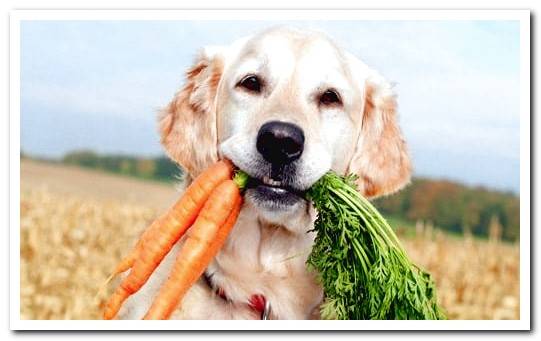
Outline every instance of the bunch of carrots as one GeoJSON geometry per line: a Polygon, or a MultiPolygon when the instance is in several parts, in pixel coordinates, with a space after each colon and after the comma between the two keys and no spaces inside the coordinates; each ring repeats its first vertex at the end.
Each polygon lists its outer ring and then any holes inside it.
{"type": "Polygon", "coordinates": [[[107,302],[103,315],[104,319],[114,319],[125,300],[139,290],[146,282],[177,241],[187,232],[185,241],[177,256],[171,273],[143,319],[168,319],[187,291],[198,279],[223,245],[238,216],[242,203],[241,191],[245,186],[248,178],[246,174],[240,172],[235,175],[234,167],[229,161],[225,160],[216,163],[196,178],[183,195],[165,214],[154,221],[144,232],[130,253],[119,263],[107,282],[120,273],[130,270],[129,274],[125,277],[107,302]]]}

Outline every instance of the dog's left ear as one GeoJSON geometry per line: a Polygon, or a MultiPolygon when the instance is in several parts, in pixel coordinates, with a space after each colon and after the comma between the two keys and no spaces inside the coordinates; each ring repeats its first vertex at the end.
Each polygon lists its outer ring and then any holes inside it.
{"type": "Polygon", "coordinates": [[[363,67],[364,81],[364,101],[359,138],[352,158],[349,165],[348,173],[358,174],[358,188],[366,197],[373,198],[378,196],[390,194],[400,189],[410,181],[411,165],[406,145],[397,122],[396,99],[391,86],[385,79],[374,71],[363,67]]]}
{"type": "Polygon", "coordinates": [[[217,89],[223,70],[223,48],[217,47],[208,47],[201,51],[193,64],[186,73],[186,80],[182,89],[175,95],[173,99],[159,114],[159,132],[161,136],[161,141],[169,157],[179,164],[193,178],[218,159],[217,148],[216,117],[215,100],[217,89]]]}

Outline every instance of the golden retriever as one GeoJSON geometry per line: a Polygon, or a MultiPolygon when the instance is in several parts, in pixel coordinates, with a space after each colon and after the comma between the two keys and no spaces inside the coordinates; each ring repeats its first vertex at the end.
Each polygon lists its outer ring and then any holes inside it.
{"type": "MultiPolygon", "coordinates": [[[[406,146],[397,123],[395,97],[391,86],[382,76],[349,53],[341,49],[322,33],[279,27],[239,40],[228,46],[204,48],[188,71],[186,83],[159,116],[159,130],[162,142],[169,156],[186,170],[188,180],[196,176],[218,159],[227,158],[252,177],[239,218],[223,248],[208,268],[205,275],[188,293],[172,317],[176,319],[306,319],[318,317],[318,307],[323,297],[321,288],[305,263],[314,239],[313,226],[316,211],[301,194],[330,169],[342,174],[353,173],[359,175],[358,188],[366,196],[371,198],[395,192],[409,181],[411,168],[406,146]]],[[[178,243],[143,288],[127,301],[120,314],[123,319],[139,319],[144,315],[160,285],[166,278],[178,247],[178,243]]]]}

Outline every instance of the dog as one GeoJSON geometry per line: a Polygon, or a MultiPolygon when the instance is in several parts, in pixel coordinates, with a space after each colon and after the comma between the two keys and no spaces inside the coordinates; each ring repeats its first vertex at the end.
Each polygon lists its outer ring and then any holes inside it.
{"type": "MultiPolygon", "coordinates": [[[[185,170],[188,183],[218,159],[227,158],[251,177],[239,217],[224,246],[206,270],[205,275],[187,294],[171,319],[318,319],[323,293],[315,274],[307,269],[306,262],[315,237],[312,231],[316,213],[311,204],[302,194],[330,169],[342,174],[356,173],[359,191],[368,198],[392,194],[410,181],[411,165],[406,145],[397,122],[396,101],[392,86],[387,80],[356,57],[339,47],[323,33],[284,27],[275,27],[225,46],[204,48],[197,57],[194,64],[187,72],[186,83],[159,115],[159,131],[162,143],[169,157],[185,170]]],[[[160,286],[167,277],[182,239],[172,250],[142,289],[127,300],[120,313],[121,319],[139,319],[145,314],[160,286]]]]}

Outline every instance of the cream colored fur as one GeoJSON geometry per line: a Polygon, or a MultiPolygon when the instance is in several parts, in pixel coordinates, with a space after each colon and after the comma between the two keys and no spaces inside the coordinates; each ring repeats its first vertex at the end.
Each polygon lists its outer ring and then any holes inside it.
{"type": "MultiPolygon", "coordinates": [[[[303,129],[306,137],[305,149],[299,162],[296,187],[307,189],[322,175],[331,169],[343,174],[349,172],[359,174],[359,188],[368,198],[388,194],[399,189],[409,181],[411,168],[406,147],[397,123],[395,98],[390,84],[380,75],[355,57],[337,46],[322,33],[284,28],[274,28],[251,37],[241,39],[228,46],[205,48],[187,73],[186,83],[160,115],[159,126],[163,144],[169,156],[187,171],[189,181],[216,160],[224,156],[254,177],[259,175],[258,163],[260,159],[255,146],[255,137],[260,126],[271,119],[295,123],[303,129]],[[257,96],[240,91],[235,86],[242,76],[255,72],[266,80],[265,94],[257,96]],[[340,107],[323,108],[316,103],[317,94],[330,87],[339,91],[343,103],[340,107]]],[[[214,282],[225,290],[232,302],[226,302],[201,281],[190,290],[172,318],[183,319],[255,319],[260,317],[245,304],[252,294],[262,294],[271,302],[273,319],[303,319],[316,318],[323,295],[314,275],[307,270],[305,263],[315,235],[307,232],[313,227],[316,212],[306,200],[285,209],[274,209],[246,199],[239,218],[225,245],[208,269],[214,282]]],[[[119,315],[125,319],[137,319],[143,316],[157,290],[166,277],[177,249],[177,245],[142,289],[128,300],[119,315]]]]}

